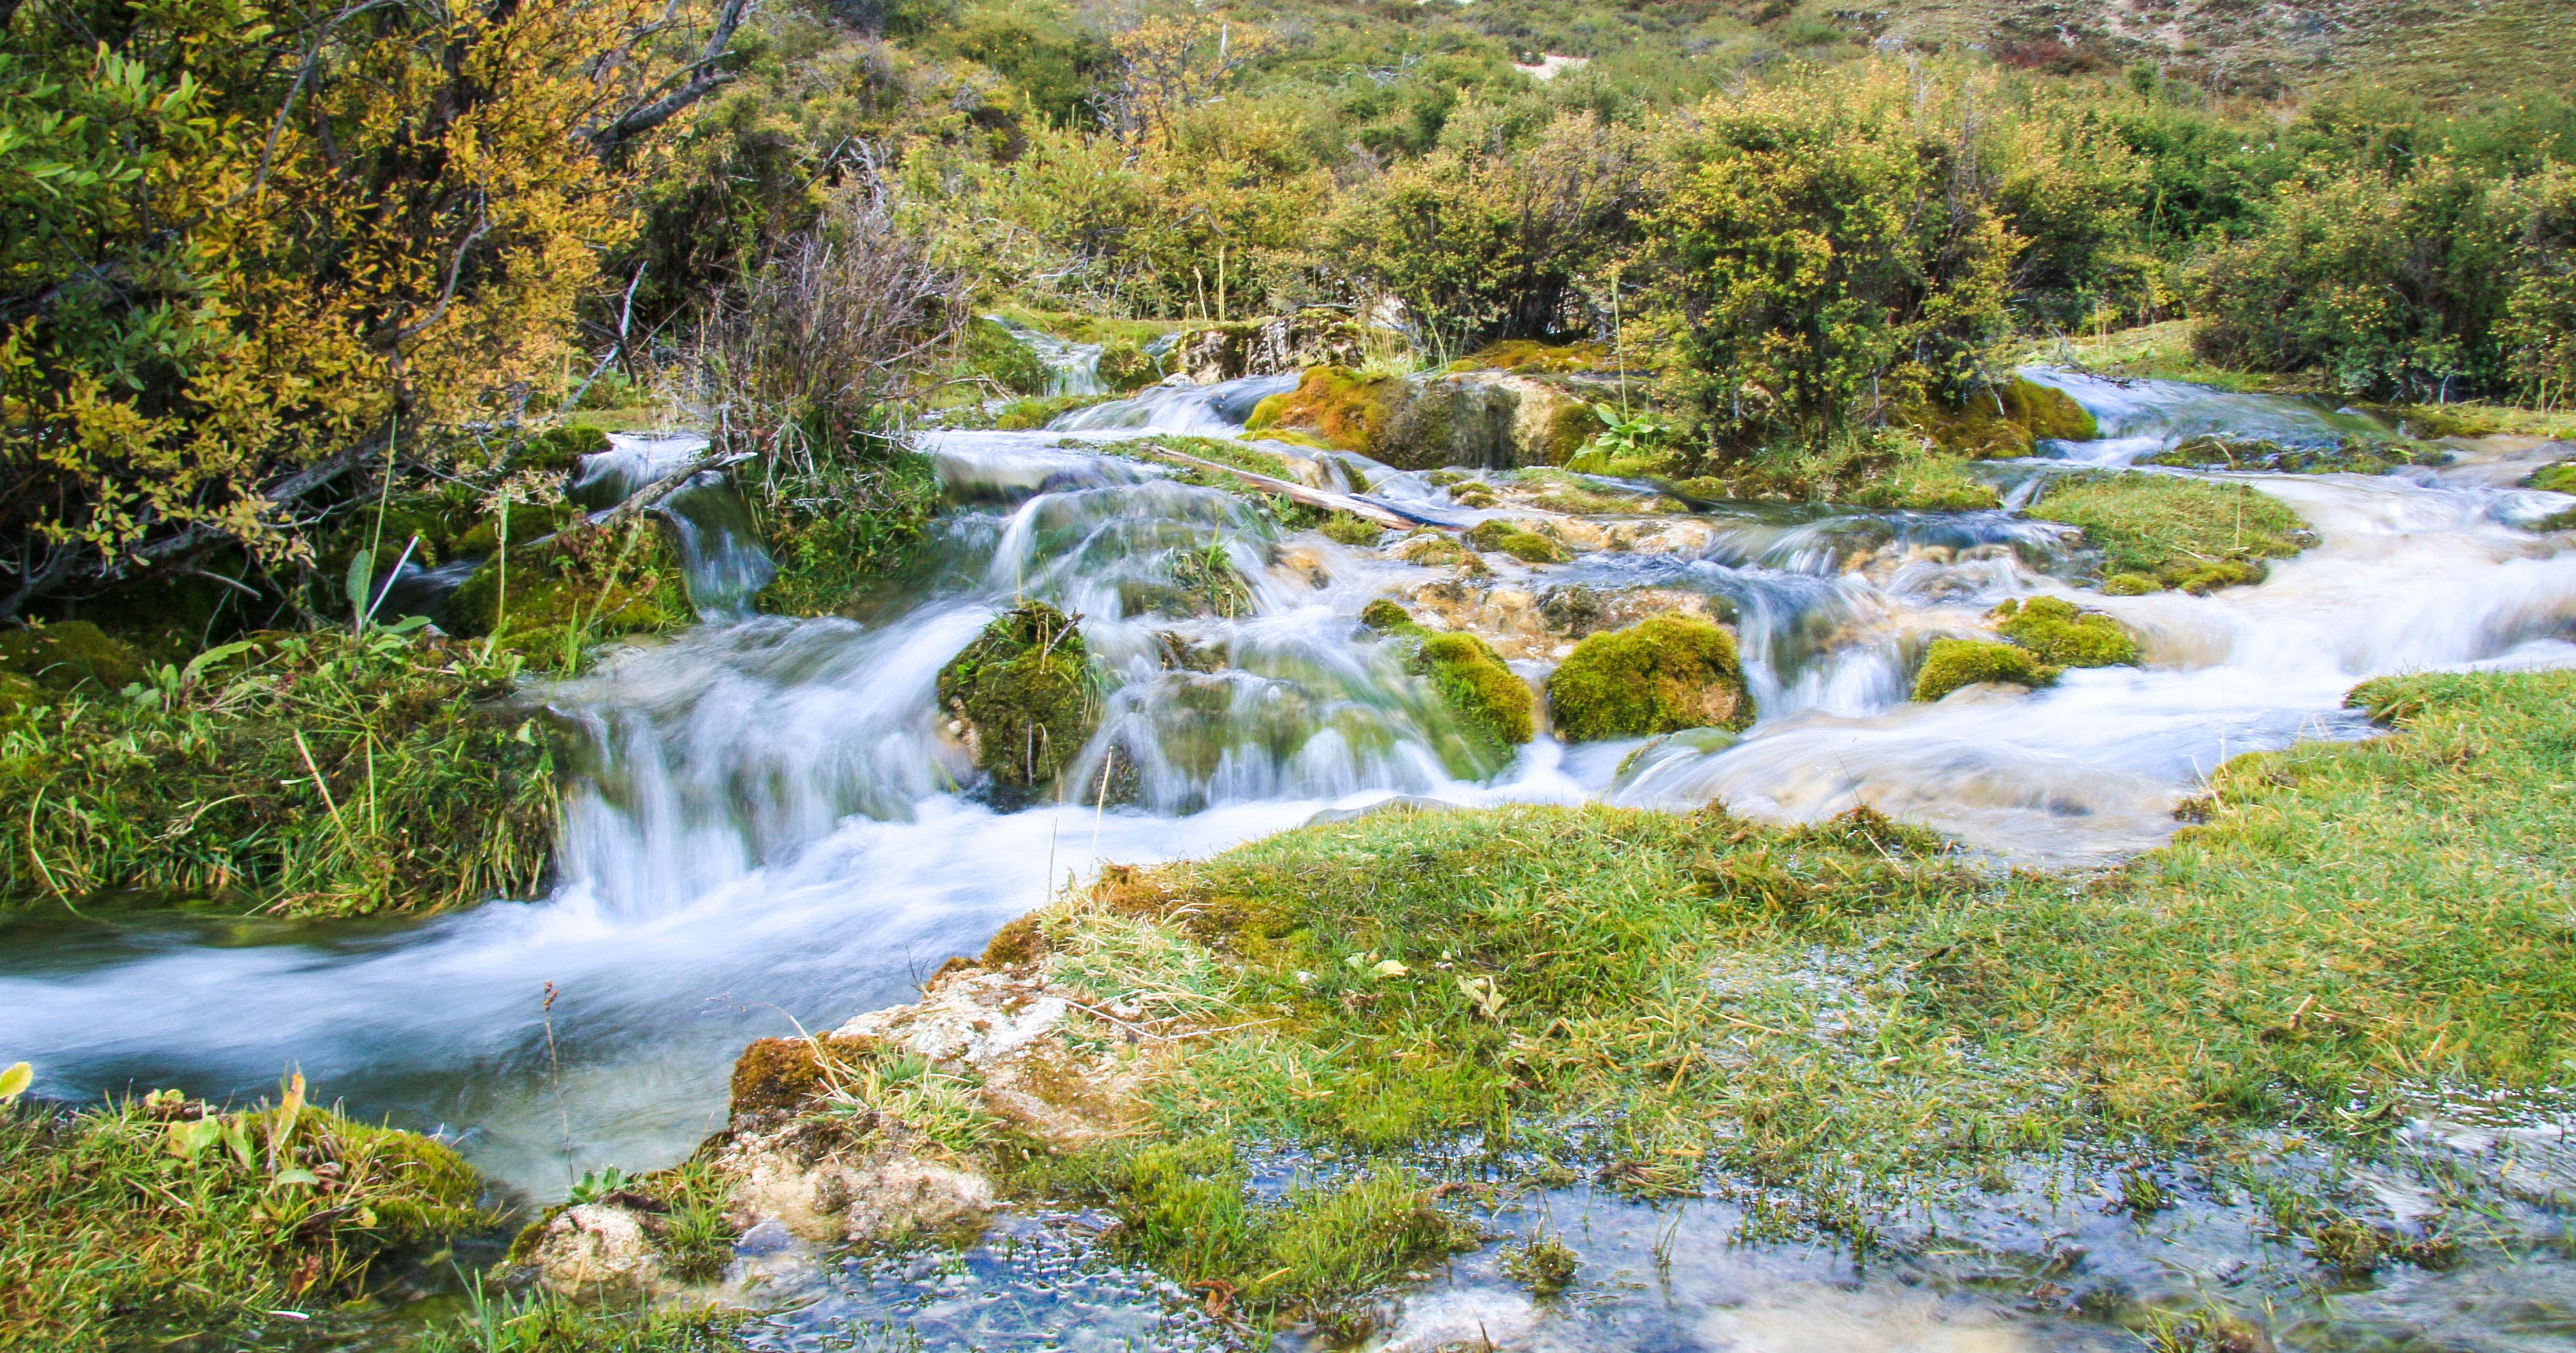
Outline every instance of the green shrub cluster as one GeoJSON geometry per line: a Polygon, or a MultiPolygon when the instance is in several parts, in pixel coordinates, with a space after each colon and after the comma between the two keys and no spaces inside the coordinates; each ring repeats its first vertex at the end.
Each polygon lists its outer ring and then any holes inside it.
{"type": "Polygon", "coordinates": [[[1746,687],[1732,634],[1710,621],[1680,616],[1655,616],[1624,629],[1586,636],[1548,679],[1545,692],[1556,731],[1569,742],[1652,735],[1699,727],[1742,729],[1755,720],[1755,703],[1746,687]]]}

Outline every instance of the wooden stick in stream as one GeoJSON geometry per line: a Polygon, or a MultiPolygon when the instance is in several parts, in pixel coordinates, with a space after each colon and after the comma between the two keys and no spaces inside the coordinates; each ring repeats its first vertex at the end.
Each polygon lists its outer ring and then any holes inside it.
{"type": "Polygon", "coordinates": [[[1135,442],[1122,448],[1164,460],[1214,472],[1223,473],[1268,492],[1276,493],[1303,504],[1325,510],[1346,512],[1385,527],[1401,530],[1421,525],[1439,524],[1348,495],[1325,491],[1248,471],[1147,442],[1135,442]]]}

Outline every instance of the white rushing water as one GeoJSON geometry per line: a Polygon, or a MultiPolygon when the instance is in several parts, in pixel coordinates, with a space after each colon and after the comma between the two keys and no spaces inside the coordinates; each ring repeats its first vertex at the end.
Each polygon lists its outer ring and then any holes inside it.
{"type": "MultiPolygon", "coordinates": [[[[1687,553],[1601,552],[1546,570],[1496,563],[1504,585],[1689,588],[1732,605],[1763,718],[1742,739],[1669,743],[1618,774],[1634,743],[1567,748],[1545,737],[1508,766],[1479,765],[1442,706],[1355,618],[1369,599],[1446,575],[1275,528],[1236,499],[1099,448],[1151,430],[1230,435],[1259,398],[1293,382],[1270,378],[1205,389],[1173,385],[1082,411],[1045,433],[946,433],[929,442],[953,504],[911,590],[858,621],[753,617],[747,600],[768,574],[722,485],[709,483],[682,525],[701,628],[607,656],[592,673],[536,694],[583,749],[563,815],[556,891],[417,923],[286,924],[134,914],[99,923],[21,922],[0,959],[0,1047],[35,1060],[52,1095],[174,1084],[217,1095],[268,1084],[290,1063],[358,1109],[456,1133],[477,1165],[544,1198],[594,1163],[647,1167],[673,1160],[720,1121],[729,1061],[743,1043],[907,998],[917,979],[1098,863],[1191,857],[1397,794],[1462,803],[1599,798],[1809,819],[1867,802],[2008,858],[2080,863],[2153,846],[2173,830],[2172,807],[2227,755],[2366,731],[2340,699],[2374,673],[2576,662],[2576,551],[2531,526],[2572,500],[2516,489],[2484,459],[2401,477],[2231,475],[2297,507],[2321,542],[2253,589],[2112,599],[2068,586],[2068,533],[2012,514],[1749,509],[1707,517],[1708,548],[1687,553]],[[1132,800],[995,812],[969,794],[973,769],[934,709],[935,674],[989,619],[1025,594],[1082,614],[1109,713],[1070,780],[1091,785],[1112,755],[1134,774],[1132,800]],[[2046,593],[2111,611],[2145,637],[2144,666],[2071,672],[2057,688],[2019,697],[1973,692],[1927,707],[1903,699],[1931,639],[1973,632],[1996,601],[2046,593]],[[1176,560],[1221,546],[1252,601],[1232,619],[1195,614],[1178,596],[1176,560]]],[[[2326,437],[2345,414],[2182,387],[2051,377],[2103,416],[2104,441],[2056,448],[2060,460],[2118,462],[2209,428],[2326,437]]],[[[1439,486],[1367,466],[1383,500],[1472,520],[1439,486]]],[[[687,449],[623,441],[592,474],[640,482],[687,449]]]]}

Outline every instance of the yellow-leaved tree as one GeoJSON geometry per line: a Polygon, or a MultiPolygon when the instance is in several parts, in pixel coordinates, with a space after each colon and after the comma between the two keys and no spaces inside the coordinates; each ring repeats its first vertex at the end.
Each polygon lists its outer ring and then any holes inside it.
{"type": "Polygon", "coordinates": [[[558,359],[579,297],[598,282],[598,259],[630,231],[644,138],[728,79],[724,58],[745,0],[720,0],[700,14],[661,0],[353,0],[315,10],[271,0],[0,0],[0,212],[0,445],[0,618],[137,577],[188,571],[215,550],[236,550],[256,571],[307,558],[313,517],[355,470],[396,454],[436,459],[439,427],[513,418],[530,376],[558,359]]]}

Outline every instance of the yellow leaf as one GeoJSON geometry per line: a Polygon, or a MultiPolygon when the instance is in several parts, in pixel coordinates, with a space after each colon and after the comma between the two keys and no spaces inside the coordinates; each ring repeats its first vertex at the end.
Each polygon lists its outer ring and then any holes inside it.
{"type": "Polygon", "coordinates": [[[20,1061],[0,1072],[0,1103],[12,1102],[23,1094],[32,1084],[32,1067],[28,1062],[20,1061]]]}

